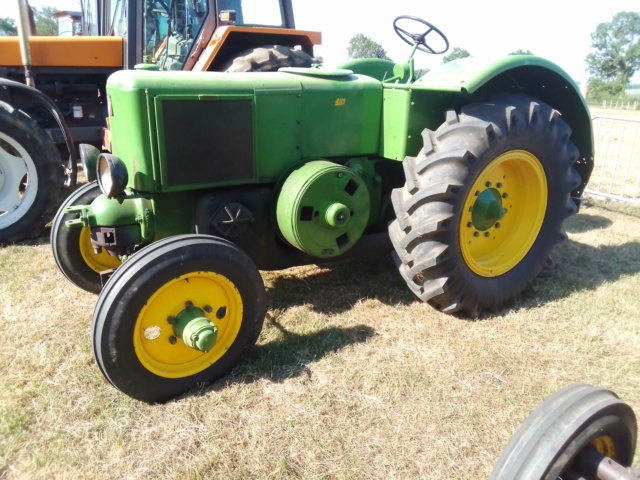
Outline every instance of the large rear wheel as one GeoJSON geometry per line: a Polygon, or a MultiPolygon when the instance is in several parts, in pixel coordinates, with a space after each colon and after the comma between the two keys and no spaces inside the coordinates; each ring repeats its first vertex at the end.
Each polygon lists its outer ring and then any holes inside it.
{"type": "MultiPolygon", "coordinates": [[[[575,384],[560,390],[547,399],[529,416],[512,437],[499,458],[491,474],[490,480],[512,479],[517,480],[550,480],[576,478],[605,478],[596,474],[598,462],[605,457],[612,459],[601,466],[611,471],[630,466],[633,459],[637,435],[637,426],[634,411],[611,391],[582,384],[575,384]]],[[[611,478],[624,478],[614,474],[611,478]]]]}
{"type": "Polygon", "coordinates": [[[122,263],[118,257],[110,256],[105,249],[97,253],[92,246],[89,227],[67,227],[65,223],[78,217],[79,213],[65,213],[65,209],[72,206],[89,205],[101,192],[97,182],[93,181],[80,187],[71,195],[67,199],[59,209],[52,223],[50,242],[54,258],[61,272],[73,283],[80,288],[92,293],[99,293],[102,288],[101,272],[117,268],[122,263]]]}
{"type": "Polygon", "coordinates": [[[65,179],[61,159],[50,138],[37,124],[22,112],[4,104],[0,106],[0,244],[5,244],[39,235],[50,220],[62,199],[65,179]]]}
{"type": "Polygon", "coordinates": [[[577,206],[570,193],[580,184],[580,178],[573,166],[578,157],[578,150],[569,139],[571,131],[558,112],[543,103],[522,95],[501,95],[488,102],[465,106],[459,115],[454,111],[448,111],[446,122],[435,132],[423,131],[424,147],[417,157],[407,157],[404,162],[406,185],[391,194],[396,218],[389,228],[400,272],[411,289],[419,298],[446,313],[459,312],[475,318],[484,308],[500,308],[536,282],[536,278],[548,261],[552,248],[562,238],[561,227],[564,219],[577,211],[577,206]]]}
{"type": "Polygon", "coordinates": [[[94,355],[103,374],[116,387],[129,396],[147,402],[162,402],[219,378],[236,365],[257,340],[266,314],[266,296],[263,281],[253,261],[235,245],[223,239],[201,235],[180,235],[155,242],[131,257],[119,267],[101,292],[94,313],[92,326],[94,355]]]}

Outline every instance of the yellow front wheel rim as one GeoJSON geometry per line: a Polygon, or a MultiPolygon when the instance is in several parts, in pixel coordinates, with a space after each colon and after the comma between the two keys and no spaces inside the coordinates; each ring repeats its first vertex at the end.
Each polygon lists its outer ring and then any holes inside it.
{"type": "Polygon", "coordinates": [[[107,270],[116,268],[122,264],[119,258],[108,254],[104,249],[100,253],[96,253],[91,243],[89,227],[83,227],[80,232],[79,245],[80,254],[88,267],[92,270],[98,273],[107,270]]]}
{"type": "Polygon", "coordinates": [[[133,342],[137,358],[149,372],[165,378],[183,378],[199,373],[217,362],[234,343],[240,330],[243,314],[243,305],[241,295],[233,283],[225,276],[212,272],[194,272],[175,278],[161,286],[149,299],[137,317],[133,334],[133,342]],[[200,308],[206,316],[218,329],[217,340],[214,346],[206,353],[189,347],[181,339],[176,337],[170,319],[176,317],[189,304],[200,308]]]}
{"type": "Polygon", "coordinates": [[[505,273],[512,269],[526,256],[536,239],[545,218],[548,196],[546,176],[542,165],[535,155],[523,150],[511,150],[497,157],[488,164],[473,184],[465,201],[460,223],[460,246],[465,263],[475,273],[484,277],[494,277],[505,273]]]}

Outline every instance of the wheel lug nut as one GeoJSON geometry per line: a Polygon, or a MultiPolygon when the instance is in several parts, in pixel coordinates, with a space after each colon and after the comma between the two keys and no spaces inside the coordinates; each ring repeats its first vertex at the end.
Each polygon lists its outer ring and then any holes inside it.
{"type": "Polygon", "coordinates": [[[177,338],[173,335],[169,337],[169,343],[173,345],[175,345],[177,342],[177,338]]]}
{"type": "Polygon", "coordinates": [[[170,315],[167,319],[168,323],[172,325],[175,323],[175,317],[171,316],[170,315]]]}
{"type": "Polygon", "coordinates": [[[492,182],[486,182],[486,187],[488,187],[488,188],[492,186],[492,182]]]}
{"type": "Polygon", "coordinates": [[[507,193],[503,193],[502,197],[506,199],[507,197],[508,199],[508,194],[507,193]]]}
{"type": "Polygon", "coordinates": [[[194,306],[193,302],[192,302],[189,300],[185,302],[185,307],[188,308],[189,308],[194,306]]]}
{"type": "Polygon", "coordinates": [[[496,222],[495,226],[494,224],[495,228],[500,228],[501,226],[502,225],[498,222],[496,222]]]}
{"type": "Polygon", "coordinates": [[[204,311],[208,313],[211,313],[212,311],[213,310],[211,306],[207,305],[204,307],[204,311]]]}
{"type": "Polygon", "coordinates": [[[496,187],[498,188],[502,188],[503,184],[501,183],[497,183],[496,187]]]}
{"type": "Polygon", "coordinates": [[[475,231],[477,232],[474,232],[474,237],[479,237],[480,233],[479,235],[479,232],[475,231]]]}
{"type": "Polygon", "coordinates": [[[491,234],[487,231],[488,232],[485,232],[484,236],[487,237],[491,236],[489,235],[491,234]]]}
{"type": "Polygon", "coordinates": [[[469,228],[473,226],[473,223],[472,222],[468,222],[467,225],[468,229],[469,228]]]}

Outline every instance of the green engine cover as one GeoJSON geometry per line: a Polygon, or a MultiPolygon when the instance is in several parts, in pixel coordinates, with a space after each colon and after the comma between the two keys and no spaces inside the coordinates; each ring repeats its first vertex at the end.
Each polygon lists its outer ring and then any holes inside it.
{"type": "Polygon", "coordinates": [[[333,257],[345,252],[357,242],[363,233],[368,222],[370,211],[370,199],[368,190],[364,181],[357,173],[347,167],[326,161],[312,161],[293,171],[284,182],[277,201],[276,213],[278,226],[282,234],[290,244],[310,255],[322,258],[333,257]]]}

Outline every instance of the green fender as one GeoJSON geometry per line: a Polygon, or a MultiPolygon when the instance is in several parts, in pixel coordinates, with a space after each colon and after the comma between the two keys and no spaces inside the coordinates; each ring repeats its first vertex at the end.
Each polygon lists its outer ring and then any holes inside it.
{"type": "MultiPolygon", "coordinates": [[[[443,121],[446,110],[453,108],[458,109],[465,104],[483,100],[497,93],[520,93],[529,95],[548,104],[560,112],[572,129],[572,140],[581,152],[576,167],[582,178],[582,185],[573,192],[574,199],[580,198],[593,169],[593,139],[589,109],[574,80],[559,66],[543,58],[531,55],[514,55],[491,60],[470,57],[449,62],[427,73],[412,85],[386,85],[385,97],[394,98],[410,95],[412,107],[405,113],[410,138],[406,142],[406,155],[414,155],[419,147],[420,131],[425,127],[436,129],[443,121]],[[428,113],[411,112],[413,108],[422,109],[428,113]]],[[[394,143],[387,143],[383,148],[389,148],[394,143]]],[[[394,140],[385,134],[385,140],[394,140]]],[[[385,120],[392,119],[385,114],[385,120]]]]}

